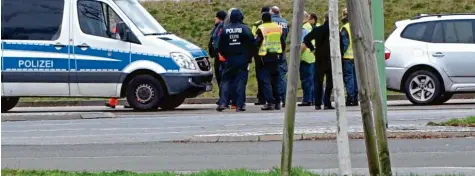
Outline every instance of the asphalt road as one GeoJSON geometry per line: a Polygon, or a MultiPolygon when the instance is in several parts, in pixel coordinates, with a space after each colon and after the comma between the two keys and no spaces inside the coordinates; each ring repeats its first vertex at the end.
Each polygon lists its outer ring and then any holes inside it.
{"type": "MultiPolygon", "coordinates": [[[[193,136],[208,135],[218,135],[222,136],[274,134],[282,132],[284,119],[283,113],[245,113],[225,112],[221,113],[211,112],[207,114],[176,114],[172,115],[166,114],[126,114],[118,115],[119,118],[103,119],[23,121],[11,122],[2,122],[2,145],[29,145],[82,144],[93,144],[139,142],[147,142],[185,140],[193,136]]],[[[429,121],[443,121],[453,118],[462,118],[475,114],[475,109],[434,109],[432,110],[407,110],[401,111],[397,110],[389,111],[388,116],[390,128],[399,126],[424,128],[429,121]]],[[[296,117],[295,132],[301,134],[328,132],[336,131],[336,118],[335,111],[298,111],[296,117]]],[[[348,119],[349,131],[361,131],[362,125],[360,111],[348,111],[348,119]]]]}
{"type": "MultiPolygon", "coordinates": [[[[269,169],[280,164],[281,142],[266,142],[252,143],[242,142],[240,143],[189,143],[185,144],[163,143],[126,143],[104,144],[62,145],[49,145],[45,146],[31,145],[2,145],[2,168],[47,169],[102,171],[121,170],[146,171],[162,171],[166,170],[179,171],[193,171],[207,169],[231,169],[236,168],[269,169]]],[[[417,140],[389,140],[392,166],[396,168],[407,167],[413,168],[430,167],[437,167],[431,171],[443,170],[448,167],[471,167],[471,175],[475,175],[475,139],[457,139],[417,140]]],[[[336,141],[300,141],[294,143],[293,165],[310,169],[325,169],[338,168],[336,141]]],[[[364,141],[360,140],[350,141],[352,165],[353,168],[363,168],[367,167],[366,155],[364,141]]]]}

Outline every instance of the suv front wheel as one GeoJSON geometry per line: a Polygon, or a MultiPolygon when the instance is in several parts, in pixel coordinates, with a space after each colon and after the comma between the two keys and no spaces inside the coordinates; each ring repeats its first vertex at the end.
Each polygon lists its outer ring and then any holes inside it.
{"type": "Polygon", "coordinates": [[[420,70],[411,74],[405,81],[404,88],[406,96],[413,104],[420,105],[424,105],[437,104],[439,101],[439,99],[443,92],[441,82],[435,74],[429,71],[425,70],[420,70]]]}

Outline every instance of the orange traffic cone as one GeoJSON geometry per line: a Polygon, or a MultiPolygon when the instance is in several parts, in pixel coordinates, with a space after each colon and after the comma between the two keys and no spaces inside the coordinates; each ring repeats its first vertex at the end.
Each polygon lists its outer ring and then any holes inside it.
{"type": "Polygon", "coordinates": [[[110,98],[108,102],[109,103],[105,103],[105,106],[112,108],[115,108],[118,103],[118,98],[110,98]]]}

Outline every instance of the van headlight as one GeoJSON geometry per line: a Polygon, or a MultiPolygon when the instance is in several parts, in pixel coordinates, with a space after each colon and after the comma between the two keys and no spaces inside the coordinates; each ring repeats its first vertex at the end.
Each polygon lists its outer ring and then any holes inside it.
{"type": "Polygon", "coordinates": [[[196,70],[196,65],[194,64],[194,60],[190,57],[182,53],[170,53],[171,57],[177,65],[181,68],[185,69],[196,70]]]}

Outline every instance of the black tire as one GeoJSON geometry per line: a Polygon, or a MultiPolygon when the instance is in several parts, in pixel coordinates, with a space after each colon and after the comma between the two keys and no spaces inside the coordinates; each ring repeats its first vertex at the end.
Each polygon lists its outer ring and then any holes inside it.
{"type": "Polygon", "coordinates": [[[440,96],[437,100],[435,100],[434,104],[440,105],[443,104],[448,101],[453,97],[454,93],[445,92],[445,93],[440,96]]]}
{"type": "Polygon", "coordinates": [[[3,113],[8,111],[14,108],[18,103],[20,98],[18,97],[2,97],[1,100],[1,112],[3,113]]]}
{"type": "Polygon", "coordinates": [[[160,106],[161,109],[166,110],[172,110],[178,107],[182,104],[184,103],[185,99],[183,96],[175,95],[171,96],[169,96],[165,97],[160,106]]]}
{"type": "Polygon", "coordinates": [[[158,109],[161,101],[162,101],[165,94],[162,85],[159,80],[150,75],[138,75],[131,80],[127,86],[126,92],[126,96],[128,103],[134,110],[141,111],[147,111],[154,110],[158,109]]]}
{"type": "MultiPolygon", "coordinates": [[[[443,88],[442,84],[438,77],[433,72],[426,70],[420,70],[413,73],[409,76],[407,78],[405,81],[404,87],[404,91],[409,101],[416,105],[431,105],[435,103],[443,93],[442,87],[443,88]],[[423,88],[417,87],[422,85],[418,84],[411,84],[411,83],[415,77],[424,78],[426,78],[422,86],[423,88]],[[411,90],[415,90],[415,88],[419,88],[423,90],[424,91],[419,91],[420,95],[420,97],[414,96],[411,94],[411,90]],[[424,98],[422,98],[422,93],[424,93],[424,98]],[[433,91],[433,93],[428,91],[429,90],[433,91]],[[426,97],[430,94],[429,98],[426,97]],[[428,78],[430,78],[429,82],[428,78]],[[427,84],[425,83],[427,80],[427,84]]],[[[417,95],[417,91],[413,93],[417,95]]],[[[419,81],[422,82],[422,80],[419,81]]]]}

